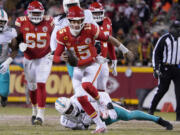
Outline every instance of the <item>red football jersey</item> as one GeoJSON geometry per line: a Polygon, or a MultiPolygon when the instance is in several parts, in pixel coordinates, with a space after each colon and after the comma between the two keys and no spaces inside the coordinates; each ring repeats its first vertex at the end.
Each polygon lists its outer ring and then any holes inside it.
{"type": "MultiPolygon", "coordinates": [[[[110,58],[113,60],[117,59],[116,58],[115,50],[113,45],[110,43],[105,42],[101,41],[101,55],[106,58],[107,57],[107,53],[109,52],[110,58]]],[[[111,20],[107,17],[105,17],[103,21],[102,25],[99,26],[102,31],[104,31],[104,34],[108,35],[112,35],[112,25],[111,20]]]]}
{"type": "Polygon", "coordinates": [[[70,33],[70,28],[68,27],[66,27],[62,29],[57,32],[57,41],[58,45],[56,50],[55,53],[54,61],[57,62],[61,61],[60,60],[59,57],[64,50],[65,47],[70,50],[74,52],[74,55],[76,55],[78,59],[78,65],[81,66],[89,64],[92,62],[97,55],[95,46],[94,45],[95,39],[103,41],[107,41],[109,37],[109,35],[105,35],[103,31],[102,31],[94,25],[92,24],[85,24],[84,28],[81,31],[79,36],[75,37],[70,33]]]}
{"type": "Polygon", "coordinates": [[[24,56],[28,59],[32,59],[41,58],[46,55],[46,54],[50,52],[50,39],[51,33],[54,27],[53,18],[49,16],[44,16],[43,21],[36,25],[32,23],[31,22],[27,16],[22,16],[17,18],[15,24],[19,29],[20,33],[24,35],[23,36],[24,43],[26,43],[28,44],[28,48],[27,49],[24,53],[24,56]]]}

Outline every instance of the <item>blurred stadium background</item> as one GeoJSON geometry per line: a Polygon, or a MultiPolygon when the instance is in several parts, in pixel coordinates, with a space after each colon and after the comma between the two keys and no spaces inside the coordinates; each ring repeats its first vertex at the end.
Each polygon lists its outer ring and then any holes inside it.
{"type": "MultiPolygon", "coordinates": [[[[104,6],[106,12],[106,16],[110,17],[112,21],[113,31],[113,35],[117,38],[126,46],[133,51],[136,57],[134,61],[130,64],[127,59],[123,59],[122,54],[117,53],[118,61],[118,66],[117,70],[119,74],[115,77],[111,76],[108,83],[108,91],[113,99],[131,105],[138,105],[139,101],[138,98],[142,100],[142,96],[138,96],[147,94],[142,94],[141,90],[147,91],[151,90],[157,86],[157,80],[153,78],[153,71],[151,62],[153,49],[159,37],[163,34],[167,32],[171,21],[177,18],[179,14],[180,10],[180,0],[80,0],[82,5],[87,8],[90,3],[96,1],[101,2],[104,6]]],[[[67,73],[67,69],[64,63],[60,65],[54,65],[52,68],[52,72],[50,76],[46,85],[47,91],[47,102],[52,103],[60,96],[66,96],[70,97],[73,93],[72,85],[70,78],[67,73]]],[[[13,64],[10,68],[11,74],[11,81],[10,88],[11,92],[8,99],[9,103],[11,102],[15,102],[26,103],[25,93],[26,94],[25,86],[26,84],[24,79],[23,81],[23,75],[22,60],[23,54],[19,52],[18,56],[15,60],[13,64]]],[[[26,10],[28,3],[33,0],[0,0],[0,8],[4,8],[7,12],[9,16],[9,25],[14,27],[15,19],[19,16],[26,14],[26,10]]],[[[42,2],[46,9],[46,14],[53,16],[63,13],[62,0],[38,0],[42,2]]],[[[138,106],[140,110],[143,106],[138,106]]],[[[175,107],[173,103],[173,112],[175,107]]],[[[164,106],[162,104],[161,108],[164,106]]]]}

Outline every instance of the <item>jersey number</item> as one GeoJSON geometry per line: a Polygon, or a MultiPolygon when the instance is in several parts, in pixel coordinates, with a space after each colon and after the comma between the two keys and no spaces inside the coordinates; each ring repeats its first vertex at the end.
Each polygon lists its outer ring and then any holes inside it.
{"type": "MultiPolygon", "coordinates": [[[[82,46],[77,46],[77,52],[79,56],[80,59],[83,60],[89,58],[91,55],[88,45],[84,45],[82,46]]],[[[74,47],[72,47],[69,49],[75,52],[74,49],[74,47]]]]}
{"type": "Polygon", "coordinates": [[[27,43],[29,48],[33,48],[38,47],[36,48],[41,48],[45,47],[47,42],[46,37],[47,37],[47,33],[27,33],[26,36],[26,43],[27,43]]]}

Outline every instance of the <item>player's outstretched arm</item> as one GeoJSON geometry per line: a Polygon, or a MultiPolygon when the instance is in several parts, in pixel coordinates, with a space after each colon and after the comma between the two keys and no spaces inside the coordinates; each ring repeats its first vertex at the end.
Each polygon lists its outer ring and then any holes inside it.
{"type": "Polygon", "coordinates": [[[125,57],[126,57],[131,61],[135,60],[134,59],[134,56],[132,52],[129,50],[120,42],[115,38],[113,36],[109,36],[108,42],[109,42],[113,45],[117,47],[118,47],[118,49],[122,52],[125,57]]]}

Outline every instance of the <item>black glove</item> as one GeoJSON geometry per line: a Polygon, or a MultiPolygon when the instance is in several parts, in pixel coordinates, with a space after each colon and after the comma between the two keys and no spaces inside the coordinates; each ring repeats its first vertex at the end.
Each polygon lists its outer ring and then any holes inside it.
{"type": "Polygon", "coordinates": [[[162,74],[160,70],[156,69],[154,69],[154,73],[153,74],[154,78],[158,79],[161,75],[162,77],[162,74]]]}

